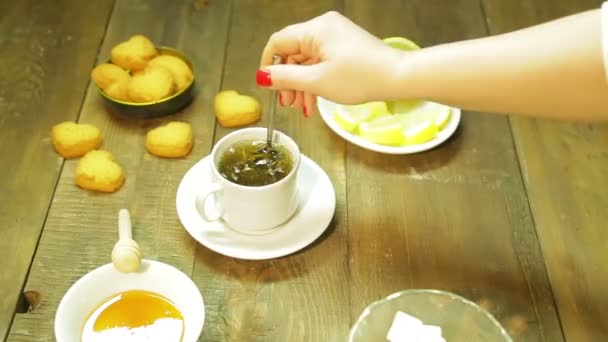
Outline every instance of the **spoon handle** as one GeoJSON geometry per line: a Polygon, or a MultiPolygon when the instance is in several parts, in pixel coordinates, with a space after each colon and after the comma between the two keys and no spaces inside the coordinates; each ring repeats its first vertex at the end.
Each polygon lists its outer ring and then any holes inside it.
{"type": "Polygon", "coordinates": [[[127,209],[121,209],[119,212],[119,223],[118,221],[119,229],[119,240],[128,239],[132,239],[132,231],[129,212],[127,209]]]}
{"type": "MultiPolygon", "coordinates": [[[[272,140],[274,128],[274,120],[276,108],[277,96],[277,90],[271,90],[269,94],[270,98],[269,99],[269,116],[267,134],[267,145],[270,146],[272,145],[272,140]]],[[[280,64],[282,60],[281,56],[277,55],[273,55],[273,65],[280,64]]]]}

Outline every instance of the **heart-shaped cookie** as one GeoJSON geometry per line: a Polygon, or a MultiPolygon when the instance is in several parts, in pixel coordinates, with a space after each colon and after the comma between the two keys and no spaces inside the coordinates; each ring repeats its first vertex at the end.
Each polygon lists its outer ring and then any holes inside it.
{"type": "Polygon", "coordinates": [[[193,134],[191,125],[189,123],[174,121],[165,125],[152,129],[147,133],[145,146],[149,152],[160,157],[172,158],[185,157],[190,151],[193,144],[193,134]]]}
{"type": "Polygon", "coordinates": [[[190,68],[183,60],[177,57],[169,55],[162,55],[154,58],[149,62],[148,66],[161,66],[166,68],[171,74],[175,82],[177,87],[177,91],[181,90],[185,88],[192,82],[193,76],[192,70],[190,68]]]}
{"type": "Polygon", "coordinates": [[[112,63],[117,65],[126,70],[135,71],[143,70],[147,65],[148,62],[157,55],[157,51],[153,43],[147,38],[141,35],[135,35],[128,40],[117,45],[111,50],[111,59],[112,63]]]}
{"type": "Polygon", "coordinates": [[[91,75],[92,78],[99,88],[104,89],[104,90],[114,83],[120,81],[126,80],[130,78],[129,73],[120,67],[116,65],[108,63],[104,63],[97,66],[92,70],[91,75]]]}
{"type": "Polygon", "coordinates": [[[247,125],[258,121],[260,117],[260,103],[253,97],[244,95],[240,95],[237,91],[231,90],[227,90],[219,93],[215,96],[214,104],[216,116],[221,126],[226,127],[237,127],[247,125]]]}
{"type": "Polygon", "coordinates": [[[128,96],[131,101],[140,103],[157,101],[167,97],[173,93],[175,89],[175,84],[170,72],[166,68],[158,66],[149,66],[144,70],[135,74],[131,79],[128,85],[127,90],[128,96]]]}
{"type": "Polygon", "coordinates": [[[124,181],[124,175],[121,167],[116,162],[114,158],[110,152],[102,150],[94,150],[87,153],[79,162],[76,169],[75,184],[82,188],[90,190],[105,192],[113,192],[120,188],[124,181]]]}
{"type": "Polygon", "coordinates": [[[79,124],[72,121],[66,121],[53,126],[52,131],[52,139],[53,145],[56,151],[65,158],[72,158],[79,157],[96,148],[100,145],[102,140],[100,130],[95,126],[88,124],[79,124]]]}
{"type": "Polygon", "coordinates": [[[114,99],[124,101],[131,101],[128,94],[128,90],[131,79],[130,75],[127,79],[120,80],[113,83],[103,90],[109,96],[114,99]]]}

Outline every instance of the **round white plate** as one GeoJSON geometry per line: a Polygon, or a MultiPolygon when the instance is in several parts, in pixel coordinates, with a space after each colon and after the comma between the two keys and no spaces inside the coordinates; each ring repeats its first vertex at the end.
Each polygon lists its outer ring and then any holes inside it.
{"type": "Polygon", "coordinates": [[[334,216],[336,196],[334,188],[327,174],[312,160],[303,155],[298,177],[298,208],[289,221],[263,235],[256,235],[240,233],[230,228],[222,221],[205,221],[195,207],[195,199],[198,193],[212,178],[210,167],[210,157],[206,157],[193,166],[184,176],[178,188],[176,200],[177,212],[180,220],[185,228],[192,237],[204,246],[220,254],[240,259],[257,260],[277,258],[293,253],[307,246],[314,241],[325,231],[334,216]]]}
{"type": "Polygon", "coordinates": [[[359,136],[346,131],[339,126],[334,119],[333,115],[336,104],[318,96],[317,105],[320,115],[327,125],[337,134],[346,140],[356,145],[366,149],[382,153],[391,154],[408,154],[417,153],[432,149],[445,141],[455,133],[461,119],[461,109],[452,107],[450,119],[446,125],[437,135],[434,139],[422,144],[403,146],[392,146],[376,144],[364,139],[359,136]]]}

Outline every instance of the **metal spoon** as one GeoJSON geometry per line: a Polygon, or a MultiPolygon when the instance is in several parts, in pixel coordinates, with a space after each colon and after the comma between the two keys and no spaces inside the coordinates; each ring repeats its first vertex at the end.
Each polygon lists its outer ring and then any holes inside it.
{"type": "MultiPolygon", "coordinates": [[[[270,93],[269,104],[270,102],[269,114],[267,134],[267,143],[266,148],[269,149],[272,147],[272,143],[274,127],[274,121],[276,106],[277,97],[278,95],[276,90],[271,90],[270,93]]],[[[273,65],[280,64],[282,60],[281,56],[277,55],[273,55],[273,65]]]]}

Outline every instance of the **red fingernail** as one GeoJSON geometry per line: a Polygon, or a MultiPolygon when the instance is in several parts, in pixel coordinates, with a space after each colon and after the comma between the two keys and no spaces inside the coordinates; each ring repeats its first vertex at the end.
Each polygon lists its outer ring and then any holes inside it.
{"type": "Polygon", "coordinates": [[[278,95],[278,99],[280,104],[282,107],[284,106],[282,94],[280,92],[278,95]]]}
{"type": "Polygon", "coordinates": [[[270,87],[272,84],[270,72],[265,70],[258,70],[256,73],[256,81],[259,86],[266,87],[270,87]]]}
{"type": "Polygon", "coordinates": [[[308,117],[308,111],[306,106],[304,103],[303,108],[303,112],[305,117],[308,117]]]}

